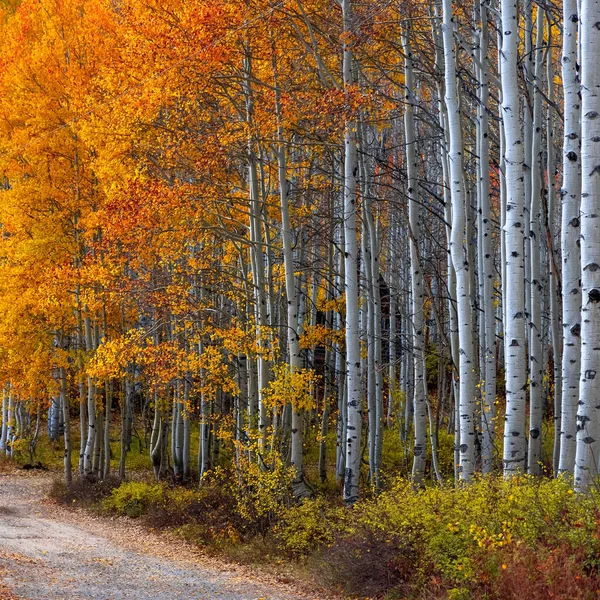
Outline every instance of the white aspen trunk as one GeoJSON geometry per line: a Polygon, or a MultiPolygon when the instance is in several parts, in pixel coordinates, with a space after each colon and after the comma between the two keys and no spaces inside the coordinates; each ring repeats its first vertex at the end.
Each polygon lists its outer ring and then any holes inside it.
{"type": "Polygon", "coordinates": [[[504,436],[503,465],[505,477],[524,471],[526,458],[525,415],[526,360],[525,347],[525,298],[524,227],[524,153],[522,132],[520,120],[519,85],[517,66],[519,38],[517,0],[501,0],[502,33],[501,69],[502,102],[501,113],[505,137],[504,159],[505,163],[506,195],[505,246],[506,270],[504,283],[506,308],[504,330],[505,340],[506,406],[504,436]]]}
{"type": "Polygon", "coordinates": [[[491,473],[494,465],[494,441],[496,382],[496,350],[494,276],[495,270],[492,234],[492,212],[490,200],[490,181],[489,130],[488,107],[489,96],[488,49],[489,36],[488,32],[487,9],[484,2],[480,2],[481,31],[479,52],[480,72],[478,135],[480,175],[479,185],[481,220],[481,251],[483,267],[479,276],[483,280],[482,289],[483,329],[485,342],[483,356],[484,364],[482,370],[484,377],[483,401],[481,409],[482,427],[482,457],[481,461],[482,474],[491,473]]]}
{"type": "Polygon", "coordinates": [[[191,375],[189,372],[184,379],[184,392],[182,417],[183,421],[183,445],[182,449],[183,477],[187,480],[190,475],[191,440],[191,429],[190,406],[190,387],[191,375]]]}
{"type": "MultiPolygon", "coordinates": [[[[198,469],[200,480],[209,468],[209,451],[210,429],[210,402],[207,400],[205,390],[205,371],[202,367],[200,371],[201,384],[200,399],[200,425],[198,455],[198,469]]],[[[202,355],[204,348],[203,343],[199,341],[198,353],[202,355]]]]}
{"type": "Polygon", "coordinates": [[[102,476],[104,480],[108,479],[110,472],[110,460],[111,456],[110,437],[110,426],[112,414],[113,397],[112,388],[112,381],[105,383],[106,394],[105,421],[103,434],[104,462],[102,476]]]}
{"type": "MultiPolygon", "coordinates": [[[[364,271],[367,302],[366,320],[367,342],[367,381],[369,416],[369,460],[371,479],[376,488],[379,489],[382,447],[383,408],[381,372],[381,318],[379,276],[379,241],[373,215],[371,202],[372,186],[370,167],[365,153],[361,153],[359,163],[362,176],[363,219],[362,221],[363,229],[361,238],[363,259],[362,263],[364,271]]],[[[364,126],[361,122],[359,128],[361,139],[361,146],[367,146],[367,133],[364,126]]]]}
{"type": "Polygon", "coordinates": [[[51,398],[51,403],[49,408],[48,417],[48,436],[51,441],[57,441],[60,436],[60,410],[61,410],[59,397],[57,396],[51,398]]]}
{"type": "MultiPolygon", "coordinates": [[[[560,332],[560,313],[561,309],[559,291],[561,281],[554,250],[556,206],[556,191],[554,183],[554,173],[556,166],[557,155],[554,144],[554,136],[555,132],[554,119],[555,86],[554,81],[554,67],[551,53],[547,61],[547,72],[546,76],[548,89],[547,126],[546,149],[547,159],[546,170],[548,182],[547,207],[547,233],[548,247],[549,281],[550,332],[553,355],[554,407],[554,416],[553,471],[555,475],[558,473],[561,435],[561,409],[562,387],[561,371],[562,351],[562,340],[560,332]]],[[[547,11],[548,34],[547,47],[551,50],[553,46],[552,29],[552,15],[547,11]]]]}
{"type": "Polygon", "coordinates": [[[177,381],[174,386],[173,404],[171,430],[171,452],[173,463],[174,476],[179,479],[182,475],[183,468],[182,461],[183,420],[182,415],[182,407],[180,395],[181,393],[181,382],[177,381]]]}
{"type": "MultiPolygon", "coordinates": [[[[337,390],[338,410],[337,433],[336,472],[336,478],[338,482],[343,483],[345,468],[345,462],[347,426],[347,385],[346,358],[345,349],[343,344],[336,344],[335,371],[338,383],[337,390]]],[[[345,284],[345,257],[341,251],[338,256],[339,260],[338,271],[336,275],[336,290],[342,290],[345,284]]],[[[339,248],[345,247],[345,241],[343,219],[343,214],[344,208],[343,204],[344,198],[342,197],[342,204],[339,211],[338,217],[341,224],[338,229],[339,239],[336,240],[339,248]]],[[[336,330],[341,331],[345,325],[342,315],[336,311],[335,316],[336,326],[336,330]]]]}
{"type": "Polygon", "coordinates": [[[586,491],[597,478],[600,441],[600,376],[600,314],[600,59],[600,2],[596,0],[581,0],[581,96],[582,100],[581,151],[582,179],[581,210],[581,270],[582,292],[581,335],[581,370],[577,426],[575,474],[575,488],[580,491],[586,491]]]}
{"type": "Polygon", "coordinates": [[[473,329],[470,288],[471,280],[468,259],[464,249],[465,225],[465,196],[463,176],[463,146],[456,73],[454,29],[451,0],[443,0],[443,23],[442,30],[444,50],[445,78],[445,97],[450,145],[448,153],[449,171],[449,182],[452,206],[452,223],[451,252],[457,283],[458,320],[459,334],[459,399],[460,415],[459,478],[468,481],[473,477],[475,463],[475,433],[474,429],[475,389],[473,329]]]}
{"type": "MultiPolygon", "coordinates": [[[[346,503],[353,503],[358,499],[360,471],[360,449],[362,429],[363,399],[360,369],[361,363],[359,323],[358,243],[357,238],[357,174],[358,168],[356,123],[352,118],[345,123],[344,146],[344,223],[345,279],[344,284],[346,295],[346,351],[347,399],[346,452],[344,478],[344,499],[346,503]]],[[[345,35],[343,46],[343,78],[344,86],[347,91],[354,82],[352,73],[353,61],[350,38],[353,28],[353,18],[351,0],[342,0],[343,28],[345,35]]]]}
{"type": "Polygon", "coordinates": [[[533,475],[538,475],[540,471],[542,441],[543,395],[543,383],[544,363],[542,343],[542,298],[540,245],[541,241],[541,202],[542,184],[541,177],[543,168],[541,151],[542,123],[542,96],[541,92],[544,54],[543,47],[544,19],[544,11],[538,8],[536,22],[536,48],[534,54],[535,59],[533,87],[533,113],[530,178],[529,241],[530,274],[529,289],[530,296],[529,331],[529,430],[527,471],[533,475]]]}
{"type": "Polygon", "coordinates": [[[160,467],[161,457],[160,459],[161,446],[160,442],[162,434],[162,422],[160,415],[158,404],[158,395],[155,391],[154,396],[154,414],[149,448],[151,461],[155,476],[158,481],[160,474],[160,467]]]}
{"type": "Polygon", "coordinates": [[[76,334],[78,354],[77,367],[77,374],[79,394],[79,417],[80,443],[78,469],[80,475],[84,475],[84,460],[86,443],[87,421],[87,402],[85,384],[83,370],[84,372],[83,353],[85,349],[85,342],[82,313],[80,302],[80,290],[78,285],[76,288],[76,317],[77,327],[76,334]]]}
{"type": "Polygon", "coordinates": [[[261,451],[264,447],[266,428],[266,411],[263,400],[263,390],[268,386],[269,378],[269,368],[268,361],[264,354],[267,350],[266,335],[265,329],[268,325],[267,306],[265,295],[265,280],[263,242],[262,229],[260,223],[262,213],[260,205],[258,178],[255,157],[251,148],[249,148],[249,180],[251,200],[251,252],[253,256],[253,277],[255,297],[255,311],[257,327],[257,339],[260,350],[257,360],[258,377],[257,381],[258,393],[258,444],[261,451]]]}
{"type": "Polygon", "coordinates": [[[126,459],[129,448],[129,433],[131,425],[129,417],[132,391],[132,385],[129,379],[129,376],[126,376],[123,383],[123,397],[121,405],[121,427],[120,442],[121,450],[119,462],[119,477],[121,481],[125,479],[126,473],[126,459]]]}
{"type": "MultiPolygon", "coordinates": [[[[507,340],[505,326],[508,320],[506,313],[507,304],[506,295],[507,287],[505,283],[507,280],[507,265],[508,261],[506,251],[506,232],[505,232],[507,209],[506,176],[506,164],[505,157],[506,141],[504,128],[502,120],[502,89],[501,86],[497,89],[499,97],[499,117],[501,122],[499,129],[499,164],[500,184],[499,188],[500,218],[500,261],[501,267],[500,271],[501,289],[500,325],[502,336],[502,343],[500,347],[502,355],[502,361],[504,361],[506,356],[506,342],[507,340]]],[[[497,16],[497,46],[500,50],[502,46],[502,25],[501,16],[497,16]]],[[[502,66],[503,60],[501,52],[498,52],[497,66],[499,82],[502,82],[502,66]]]]}
{"type": "Polygon", "coordinates": [[[6,454],[7,456],[12,457],[13,455],[13,446],[15,431],[15,424],[14,409],[15,405],[12,391],[10,391],[8,399],[7,416],[7,431],[6,454]]]}
{"type": "MultiPolygon", "coordinates": [[[[265,296],[265,275],[262,226],[261,225],[262,215],[261,198],[257,167],[257,159],[254,147],[253,134],[251,133],[248,139],[247,151],[248,179],[250,198],[250,221],[249,225],[251,246],[250,247],[255,303],[256,335],[259,351],[257,359],[258,376],[257,380],[258,408],[258,448],[261,453],[264,448],[266,429],[266,408],[263,401],[263,391],[268,385],[270,377],[269,364],[265,354],[268,349],[265,330],[269,325],[267,310],[267,300],[265,296]]],[[[252,57],[247,50],[244,62],[244,88],[246,104],[246,119],[251,132],[254,126],[254,100],[252,90],[252,57]]],[[[253,405],[249,405],[249,413],[252,418],[253,405]]],[[[250,417],[249,427],[252,429],[255,425],[250,417]]]]}
{"type": "Polygon", "coordinates": [[[576,448],[576,419],[579,396],[579,386],[581,354],[581,266],[579,240],[580,232],[581,158],[580,154],[581,110],[579,98],[578,37],[578,0],[563,0],[563,23],[562,74],[564,103],[563,174],[561,197],[562,313],[562,331],[563,351],[561,368],[562,390],[560,422],[560,451],[558,473],[574,473],[576,448]]]}
{"type": "MultiPolygon", "coordinates": [[[[88,376],[87,381],[87,404],[88,422],[87,439],[84,452],[83,469],[84,476],[89,477],[93,475],[94,445],[96,437],[96,399],[95,401],[96,388],[94,380],[88,376]]],[[[85,334],[86,350],[91,353],[94,349],[94,344],[90,319],[87,313],[84,318],[84,330],[85,334]]]]}
{"type": "MultiPolygon", "coordinates": [[[[277,153],[281,218],[281,234],[283,251],[287,305],[287,340],[290,370],[293,374],[302,368],[300,351],[299,306],[297,294],[298,283],[295,274],[293,256],[293,248],[290,216],[289,211],[289,184],[287,180],[287,158],[284,140],[283,119],[281,104],[281,93],[279,88],[276,57],[273,48],[273,67],[277,124],[277,153]]],[[[305,495],[307,490],[303,480],[303,439],[304,421],[303,408],[298,406],[292,406],[291,464],[294,471],[294,479],[293,486],[295,495],[305,495]]]]}
{"type": "MultiPolygon", "coordinates": [[[[533,136],[533,121],[532,117],[533,97],[533,89],[532,80],[534,76],[533,21],[533,0],[523,0],[522,4],[523,16],[523,25],[524,53],[521,59],[521,64],[525,81],[524,86],[525,95],[521,109],[523,114],[524,160],[523,164],[524,174],[524,218],[525,222],[524,237],[525,289],[525,318],[523,322],[525,332],[527,361],[531,342],[531,332],[529,327],[531,312],[531,271],[530,238],[527,233],[530,219],[532,181],[531,177],[532,167],[531,163],[533,136]]],[[[527,375],[529,375],[529,361],[527,367],[527,375]]]]}
{"type": "Polygon", "coordinates": [[[405,140],[408,186],[411,289],[412,300],[411,313],[413,355],[414,361],[414,381],[412,402],[414,409],[414,441],[412,475],[413,482],[418,485],[422,484],[426,465],[427,441],[427,425],[426,380],[424,354],[424,284],[419,257],[418,244],[420,236],[419,221],[419,202],[417,176],[416,141],[414,121],[414,88],[413,59],[408,27],[402,30],[402,41],[405,60],[405,76],[406,98],[404,117],[405,140]]]}
{"type": "Polygon", "coordinates": [[[63,459],[64,469],[65,483],[67,487],[71,485],[72,481],[71,441],[70,418],[70,414],[67,387],[67,381],[65,368],[60,367],[59,372],[60,389],[61,403],[63,408],[64,428],[64,461],[63,459]]]}
{"type": "MultiPolygon", "coordinates": [[[[396,271],[395,265],[396,257],[396,224],[392,215],[388,237],[388,258],[387,263],[389,294],[389,343],[388,348],[389,352],[388,379],[388,397],[387,426],[391,428],[393,420],[395,408],[394,403],[394,399],[398,389],[397,348],[396,349],[397,335],[397,320],[396,316],[397,306],[396,271]]],[[[400,418],[400,412],[398,412],[398,418],[400,418]]]]}
{"type": "Polygon", "coordinates": [[[382,319],[380,285],[380,268],[379,259],[380,249],[379,234],[374,219],[370,198],[365,198],[367,222],[370,241],[373,310],[372,319],[372,346],[371,350],[373,357],[375,414],[374,451],[374,471],[376,488],[380,489],[380,474],[382,466],[383,434],[384,417],[383,394],[382,347],[382,319]]]}
{"type": "Polygon", "coordinates": [[[93,465],[92,464],[93,474],[96,478],[101,479],[103,471],[103,461],[105,457],[103,452],[104,430],[104,420],[102,417],[102,412],[97,416],[96,423],[96,433],[94,440],[93,465]]]}
{"type": "MultiPolygon", "coordinates": [[[[332,391],[335,373],[335,348],[327,346],[325,351],[324,366],[323,415],[322,413],[319,447],[319,475],[322,483],[327,482],[327,439],[332,400],[332,391]]],[[[334,300],[334,247],[335,223],[334,219],[335,211],[335,200],[332,194],[329,209],[329,233],[327,242],[327,292],[326,298],[329,303],[334,300]]],[[[333,310],[327,310],[325,318],[326,326],[333,329],[334,323],[334,315],[333,310]]],[[[331,182],[334,188],[335,182],[331,182]]]]}
{"type": "MultiPolygon", "coordinates": [[[[412,320],[411,316],[412,310],[411,270],[410,265],[410,238],[407,226],[401,233],[401,246],[404,259],[401,263],[401,285],[403,294],[400,296],[401,300],[401,350],[403,358],[402,378],[401,383],[404,396],[403,421],[399,432],[400,440],[404,445],[406,461],[408,465],[410,450],[409,445],[405,443],[409,440],[413,426],[414,404],[414,365],[412,320]]],[[[404,193],[408,198],[408,192],[404,193]]]]}
{"type": "MultiPolygon", "coordinates": [[[[365,296],[361,312],[361,328],[364,332],[363,337],[366,341],[367,353],[362,355],[363,365],[363,378],[366,382],[367,402],[369,462],[369,470],[371,485],[375,480],[375,439],[376,421],[375,398],[375,368],[373,348],[374,337],[373,318],[374,313],[372,288],[373,282],[371,267],[371,257],[366,226],[366,200],[368,192],[366,184],[367,175],[364,166],[364,156],[362,152],[359,158],[359,170],[362,187],[361,193],[362,203],[361,260],[360,265],[364,283],[365,296]]],[[[360,146],[364,145],[366,141],[361,132],[360,146]]]]}
{"type": "Polygon", "coordinates": [[[8,395],[5,389],[2,393],[2,423],[0,437],[0,452],[5,451],[7,447],[8,429],[8,395]]]}
{"type": "Polygon", "coordinates": [[[454,427],[454,479],[458,481],[460,434],[459,424],[460,420],[459,415],[457,378],[459,363],[459,350],[458,321],[456,295],[456,275],[453,264],[451,252],[452,230],[452,205],[449,186],[450,180],[448,161],[449,137],[449,130],[447,122],[446,108],[443,100],[444,96],[444,87],[443,83],[444,67],[443,42],[440,37],[439,26],[441,19],[440,13],[441,7],[437,2],[434,9],[436,18],[433,22],[432,30],[436,51],[436,60],[435,65],[438,78],[437,90],[438,100],[439,126],[443,133],[440,144],[440,160],[442,167],[442,193],[444,201],[444,213],[447,255],[447,290],[449,325],[448,335],[450,342],[452,368],[450,398],[456,400],[449,409],[449,428],[454,427]]]}

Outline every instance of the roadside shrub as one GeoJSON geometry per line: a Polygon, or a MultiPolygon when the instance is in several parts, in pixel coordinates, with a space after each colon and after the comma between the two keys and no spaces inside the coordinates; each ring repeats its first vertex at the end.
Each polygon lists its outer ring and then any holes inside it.
{"type": "Polygon", "coordinates": [[[393,598],[465,600],[475,598],[498,600],[569,598],[585,600],[598,597],[600,586],[600,490],[585,496],[573,493],[570,479],[478,477],[468,485],[415,489],[406,479],[391,480],[388,490],[347,507],[323,496],[297,502],[291,494],[293,471],[277,460],[260,466],[245,456],[236,470],[215,469],[202,480],[200,487],[173,487],[166,483],[128,482],[110,491],[110,483],[75,483],[70,494],[87,494],[91,498],[104,497],[103,509],[119,514],[143,518],[154,526],[175,528],[186,539],[254,563],[258,552],[263,560],[294,559],[324,585],[350,595],[375,598],[393,598]]]}
{"type": "Polygon", "coordinates": [[[424,580],[423,556],[418,546],[412,540],[404,539],[399,536],[363,526],[359,526],[351,534],[337,537],[329,547],[319,552],[312,562],[313,568],[321,584],[349,595],[374,598],[379,598],[386,594],[396,597],[406,597],[412,590],[417,589],[424,580]]]}
{"type": "Polygon", "coordinates": [[[521,477],[506,481],[499,477],[488,477],[475,480],[471,485],[448,488],[433,487],[417,491],[406,480],[397,480],[389,490],[372,499],[359,502],[350,511],[349,521],[337,525],[339,533],[334,544],[321,554],[323,563],[341,574],[337,587],[347,592],[378,596],[386,586],[417,589],[426,580],[428,591],[438,585],[440,596],[458,600],[465,598],[487,598],[500,600],[523,597],[544,598],[563,598],[561,588],[566,586],[563,574],[568,573],[572,580],[568,587],[576,598],[587,598],[590,589],[600,590],[600,579],[597,574],[600,557],[598,492],[583,497],[573,494],[570,480],[521,477]],[[385,580],[386,572],[380,572],[380,555],[388,562],[390,548],[394,548],[401,563],[390,562],[394,582],[385,580]],[[529,572],[531,595],[520,595],[517,581],[529,572]],[[380,540],[386,540],[376,551],[368,547],[377,545],[380,540]],[[562,575],[554,575],[554,569],[562,569],[562,575]],[[351,573],[356,567],[363,575],[351,573]]]}
{"type": "Polygon", "coordinates": [[[175,527],[183,537],[191,541],[205,545],[213,545],[220,546],[225,542],[236,541],[240,539],[243,523],[236,510],[235,498],[225,489],[206,479],[199,489],[184,488],[178,487],[167,489],[161,501],[150,505],[144,518],[148,523],[155,527],[175,527]]]}
{"type": "Polygon", "coordinates": [[[600,593],[599,580],[596,572],[586,568],[585,550],[581,548],[574,548],[564,543],[555,547],[539,545],[535,548],[517,542],[505,551],[488,558],[488,563],[481,567],[482,578],[471,588],[472,597],[488,597],[500,600],[520,600],[524,598],[531,600],[541,600],[565,598],[576,600],[588,600],[597,599],[600,593]]]}
{"type": "Polygon", "coordinates": [[[280,548],[293,557],[303,557],[325,546],[330,546],[334,543],[335,527],[339,529],[343,516],[343,508],[336,509],[329,506],[324,498],[304,499],[301,504],[295,505],[283,512],[281,520],[274,528],[274,534],[280,548]]]}
{"type": "Polygon", "coordinates": [[[110,477],[105,480],[89,480],[85,478],[75,478],[69,487],[66,486],[63,478],[57,478],[53,479],[49,495],[58,503],[86,507],[91,507],[99,503],[112,493],[113,490],[118,487],[120,482],[117,477],[110,477]]]}
{"type": "Polygon", "coordinates": [[[278,521],[283,511],[289,508],[293,503],[292,483],[294,479],[294,470],[285,464],[278,453],[265,453],[260,463],[250,459],[248,453],[240,453],[239,463],[235,470],[229,470],[218,468],[208,475],[209,481],[227,491],[235,500],[235,509],[236,515],[243,523],[243,532],[249,536],[256,535],[265,536],[278,521]]]}
{"type": "Polygon", "coordinates": [[[111,495],[103,501],[103,505],[104,509],[134,518],[139,517],[145,513],[151,505],[160,503],[165,499],[167,492],[167,485],[163,483],[133,482],[127,482],[112,490],[111,495]]]}

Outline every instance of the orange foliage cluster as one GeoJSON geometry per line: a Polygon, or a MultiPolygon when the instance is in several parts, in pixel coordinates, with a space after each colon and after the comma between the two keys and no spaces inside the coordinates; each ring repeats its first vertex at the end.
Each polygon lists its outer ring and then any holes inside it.
{"type": "MultiPolygon", "coordinates": [[[[383,97],[357,88],[344,94],[340,81],[341,11],[319,0],[292,2],[221,0],[175,0],[166,4],[155,0],[10,0],[2,4],[0,47],[0,384],[10,384],[20,398],[44,401],[56,391],[56,368],[65,367],[74,381],[88,375],[100,381],[121,376],[132,363],[142,368],[150,385],[163,385],[187,372],[197,375],[198,386],[215,387],[206,374],[209,370],[225,390],[235,388],[228,364],[239,352],[276,358],[276,345],[259,342],[252,312],[253,286],[249,254],[249,203],[247,157],[249,143],[260,154],[265,217],[274,241],[280,220],[273,146],[277,133],[274,86],[275,77],[281,89],[282,126],[290,140],[307,140],[302,151],[292,151],[289,160],[304,199],[291,208],[293,226],[301,229],[305,220],[329,210],[332,178],[314,167],[316,160],[331,165],[348,113],[368,109],[372,113],[392,110],[383,97]]],[[[391,8],[360,16],[359,37],[369,35],[378,50],[375,68],[392,59],[378,41],[391,8]]],[[[303,345],[343,340],[339,332],[320,327],[307,329],[303,345]]],[[[275,242],[272,286],[280,298],[285,293],[279,242],[275,242]]],[[[343,301],[325,300],[321,289],[318,302],[343,312],[343,301]]],[[[273,340],[276,332],[264,330],[259,336],[273,340]]]]}

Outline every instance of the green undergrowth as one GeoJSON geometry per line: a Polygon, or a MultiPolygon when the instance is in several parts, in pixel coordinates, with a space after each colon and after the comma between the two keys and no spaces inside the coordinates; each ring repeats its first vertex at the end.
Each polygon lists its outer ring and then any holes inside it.
{"type": "Polygon", "coordinates": [[[388,480],[388,490],[345,508],[335,495],[321,495],[298,502],[291,497],[291,473],[281,464],[268,473],[256,469],[242,474],[218,469],[203,480],[202,485],[188,487],[147,480],[125,482],[116,487],[107,484],[94,501],[98,511],[144,520],[149,526],[167,528],[213,552],[238,561],[276,565],[286,572],[300,573],[328,589],[339,591],[349,597],[400,599],[537,599],[558,598],[584,599],[600,597],[600,492],[594,491],[588,496],[573,495],[570,480],[524,477],[506,481],[498,477],[479,478],[469,486],[451,487],[432,486],[417,491],[403,478],[388,480]]]}

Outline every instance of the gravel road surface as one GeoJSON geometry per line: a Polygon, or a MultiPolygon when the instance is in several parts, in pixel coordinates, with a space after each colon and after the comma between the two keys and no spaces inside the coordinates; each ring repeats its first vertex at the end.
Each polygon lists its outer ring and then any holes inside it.
{"type": "Polygon", "coordinates": [[[12,592],[19,598],[31,600],[197,600],[273,600],[316,599],[315,595],[297,591],[290,585],[252,572],[245,568],[224,564],[204,556],[198,550],[164,534],[154,533],[129,520],[92,517],[84,511],[68,511],[43,499],[51,481],[48,476],[14,473],[0,474],[0,592],[12,592]]]}

